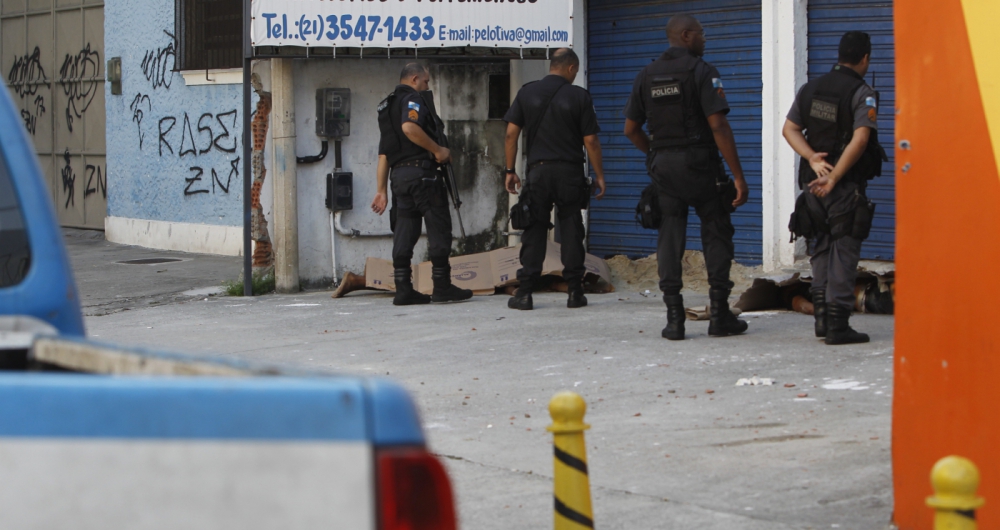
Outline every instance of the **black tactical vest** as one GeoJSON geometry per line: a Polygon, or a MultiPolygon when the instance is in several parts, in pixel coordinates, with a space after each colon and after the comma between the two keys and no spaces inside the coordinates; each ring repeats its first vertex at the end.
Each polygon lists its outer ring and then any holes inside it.
{"type": "MultiPolygon", "coordinates": [[[[798,101],[800,114],[808,142],[815,151],[828,153],[826,159],[831,165],[835,165],[852,139],[854,132],[854,111],[852,101],[857,92],[865,83],[862,77],[852,69],[837,64],[832,71],[806,84],[800,93],[798,101]]],[[[886,155],[878,142],[877,130],[872,128],[868,146],[861,158],[844,176],[845,181],[856,182],[863,187],[867,180],[881,175],[881,164],[886,155]]],[[[808,161],[804,158],[800,160],[799,183],[803,190],[813,180],[817,178],[808,161]]]]}
{"type": "MultiPolygon", "coordinates": [[[[403,97],[407,91],[414,90],[406,85],[398,85],[395,90],[381,102],[377,108],[380,133],[379,153],[386,155],[390,168],[400,163],[420,159],[433,159],[433,154],[413,143],[405,134],[402,129],[403,103],[403,97]]],[[[437,135],[431,118],[423,128],[430,138],[437,141],[437,135]]]]}
{"type": "Polygon", "coordinates": [[[696,70],[703,61],[699,58],[686,53],[679,57],[673,58],[665,54],[645,68],[642,89],[643,102],[645,106],[651,149],[678,148],[701,146],[712,147],[716,146],[713,134],[701,106],[700,91],[697,85],[696,70]]]}

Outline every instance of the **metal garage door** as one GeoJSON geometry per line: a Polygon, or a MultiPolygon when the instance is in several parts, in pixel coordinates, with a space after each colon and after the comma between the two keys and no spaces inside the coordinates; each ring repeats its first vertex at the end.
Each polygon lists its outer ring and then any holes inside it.
{"type": "Polygon", "coordinates": [[[35,145],[43,172],[49,185],[61,225],[103,229],[107,206],[106,165],[105,161],[104,22],[103,0],[0,0],[0,67],[15,103],[21,113],[24,125],[35,145]]]}
{"type": "MultiPolygon", "coordinates": [[[[737,259],[744,263],[760,263],[762,254],[761,163],[761,0],[638,1],[632,0],[590,0],[588,25],[589,89],[593,96],[602,129],[601,139],[604,149],[604,163],[609,189],[605,200],[591,202],[589,251],[597,255],[625,254],[631,256],[646,256],[656,251],[656,232],[643,229],[634,221],[634,208],[641,191],[650,182],[644,166],[644,158],[623,135],[624,119],[622,115],[635,75],[668,47],[664,29],[670,16],[681,12],[697,16],[705,28],[708,41],[705,58],[720,70],[732,110],[729,117],[737,139],[740,157],[751,191],[751,200],[735,214],[737,259]]],[[[701,250],[700,227],[692,210],[687,248],[701,250]]]]}
{"type": "Polygon", "coordinates": [[[893,12],[892,1],[832,0],[808,0],[808,72],[810,80],[826,73],[837,61],[837,50],[841,36],[848,31],[857,30],[868,32],[871,36],[873,45],[872,65],[866,78],[880,93],[880,107],[878,111],[879,139],[891,160],[883,166],[883,175],[869,182],[868,195],[877,204],[875,222],[870,236],[863,246],[862,255],[863,259],[893,260],[895,240],[895,194],[894,165],[895,86],[893,12]]]}

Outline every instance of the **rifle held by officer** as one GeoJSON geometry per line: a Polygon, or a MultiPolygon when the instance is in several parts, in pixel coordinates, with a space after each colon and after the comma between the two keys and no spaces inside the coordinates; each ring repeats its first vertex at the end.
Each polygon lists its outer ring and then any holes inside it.
{"type": "MultiPolygon", "coordinates": [[[[440,166],[445,183],[456,213],[460,230],[461,236],[464,240],[466,236],[461,216],[460,210],[462,203],[459,194],[452,164],[449,162],[440,166]]],[[[431,90],[421,92],[421,96],[428,107],[433,118],[437,131],[438,143],[443,147],[451,149],[444,129],[444,125],[436,110],[433,93],[431,90]]]]}

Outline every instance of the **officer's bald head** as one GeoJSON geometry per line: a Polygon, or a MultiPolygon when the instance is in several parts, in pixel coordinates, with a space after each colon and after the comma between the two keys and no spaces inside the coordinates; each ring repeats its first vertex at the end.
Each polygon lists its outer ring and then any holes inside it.
{"type": "Polygon", "coordinates": [[[550,74],[560,75],[572,83],[575,79],[580,67],[580,61],[578,56],[572,49],[566,48],[559,48],[551,55],[550,66],[550,74]]]}
{"type": "Polygon", "coordinates": [[[686,14],[679,14],[672,17],[668,22],[666,28],[667,37],[671,46],[682,47],[687,49],[696,55],[702,55],[704,52],[704,46],[705,42],[703,28],[699,21],[693,16],[686,14]]]}

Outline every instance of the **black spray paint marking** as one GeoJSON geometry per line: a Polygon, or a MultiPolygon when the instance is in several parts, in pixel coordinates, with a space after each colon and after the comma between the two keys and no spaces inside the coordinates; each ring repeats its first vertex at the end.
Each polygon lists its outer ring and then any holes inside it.
{"type": "Polygon", "coordinates": [[[74,196],[75,198],[75,184],[76,176],[72,168],[70,161],[70,154],[68,148],[64,154],[65,165],[62,169],[61,174],[63,188],[63,192],[67,194],[67,198],[63,208],[67,210],[72,203],[75,206],[74,196]]]}
{"type": "Polygon", "coordinates": [[[173,79],[173,69],[175,65],[175,36],[164,29],[164,33],[172,40],[165,48],[160,48],[146,52],[141,64],[142,71],[146,79],[152,84],[152,88],[155,89],[162,87],[169,90],[173,79]]]}
{"type": "Polygon", "coordinates": [[[230,162],[231,169],[227,177],[226,185],[223,185],[214,168],[212,169],[213,183],[213,194],[215,191],[216,183],[223,191],[223,192],[228,194],[233,177],[239,175],[239,166],[240,158],[238,157],[230,162]]]}
{"type": "Polygon", "coordinates": [[[158,121],[159,139],[159,156],[163,157],[163,153],[162,149],[164,145],[170,150],[170,154],[174,154],[173,148],[166,139],[166,135],[172,130],[176,123],[176,118],[167,116],[158,121]],[[163,124],[168,121],[170,122],[170,126],[164,131],[163,124]]]}
{"type": "Polygon", "coordinates": [[[35,135],[36,131],[37,123],[38,118],[42,116],[47,109],[44,105],[44,99],[41,95],[37,95],[34,101],[35,107],[33,111],[25,109],[21,110],[20,113],[24,121],[27,130],[31,135],[35,135]]]}
{"type": "Polygon", "coordinates": [[[101,191],[103,198],[107,200],[107,191],[106,178],[103,173],[101,167],[89,164],[85,166],[85,173],[87,176],[87,184],[85,190],[84,199],[98,192],[96,191],[101,191]],[[96,186],[94,180],[96,174],[96,186]]]}
{"type": "Polygon", "coordinates": [[[217,150],[224,153],[236,153],[238,146],[238,139],[230,133],[235,129],[237,121],[237,109],[218,114],[205,113],[200,116],[196,123],[198,132],[196,136],[189,114],[185,112],[182,117],[168,116],[160,119],[158,127],[159,137],[159,155],[163,157],[163,146],[167,148],[170,154],[175,154],[174,146],[178,144],[177,156],[182,157],[189,155],[199,156],[209,153],[213,147],[217,150]],[[179,145],[176,133],[172,133],[178,120],[182,123],[180,134],[179,145]]]}
{"type": "Polygon", "coordinates": [[[190,167],[189,171],[198,173],[194,177],[184,178],[187,184],[184,190],[184,195],[189,196],[203,193],[208,195],[209,189],[196,189],[192,190],[192,186],[197,182],[201,182],[204,172],[203,168],[199,167],[190,167]]]}
{"type": "Polygon", "coordinates": [[[32,54],[16,58],[8,75],[8,83],[19,97],[23,98],[29,95],[35,95],[39,86],[51,87],[40,61],[40,48],[36,46],[32,54]]]}
{"type": "Polygon", "coordinates": [[[99,85],[96,81],[100,78],[101,60],[97,51],[91,51],[91,46],[89,43],[74,56],[67,54],[60,70],[60,80],[65,94],[68,98],[65,113],[68,130],[72,133],[74,119],[79,119],[86,112],[98,91],[99,85]]]}
{"type": "Polygon", "coordinates": [[[149,112],[151,112],[151,102],[149,96],[138,93],[130,106],[130,110],[133,111],[133,115],[132,120],[136,123],[140,150],[142,149],[144,138],[144,134],[141,127],[141,124],[145,114],[141,107],[141,103],[146,103],[149,112]]]}

